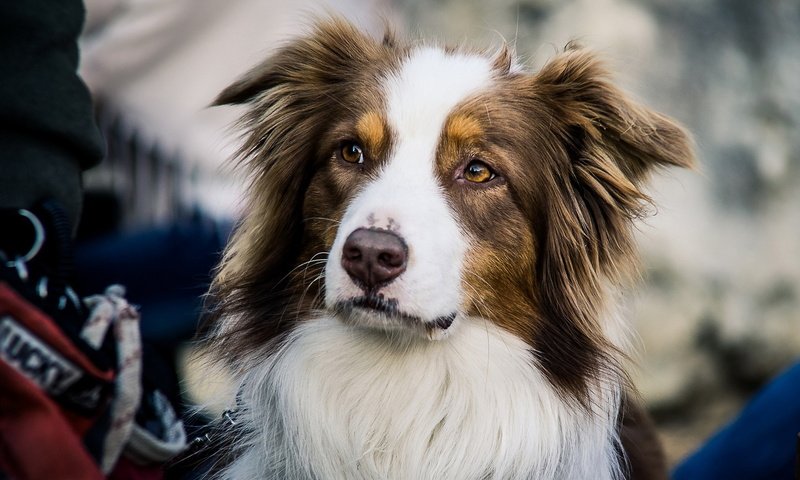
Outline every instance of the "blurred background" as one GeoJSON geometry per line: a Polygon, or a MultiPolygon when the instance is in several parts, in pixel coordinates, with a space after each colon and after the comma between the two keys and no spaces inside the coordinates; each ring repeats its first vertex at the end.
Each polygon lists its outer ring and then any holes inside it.
{"type": "Polygon", "coordinates": [[[411,36],[479,46],[512,45],[525,64],[535,70],[573,38],[604,55],[619,84],[639,99],[685,124],[696,138],[699,172],[667,171],[655,176],[649,190],[658,206],[656,214],[639,225],[639,243],[643,256],[642,283],[625,294],[627,314],[642,339],[635,381],[657,422],[673,464],[732,416],[758,387],[793,362],[800,353],[800,137],[797,133],[800,122],[800,3],[795,0],[531,0],[339,1],[323,3],[304,0],[88,0],[88,22],[82,41],[82,74],[96,98],[98,120],[108,140],[108,159],[86,175],[87,200],[77,264],[84,265],[86,281],[102,285],[119,280],[129,285],[129,299],[142,305],[144,336],[176,364],[189,400],[203,402],[215,382],[191,369],[190,348],[173,346],[192,337],[209,273],[239,211],[239,201],[245,182],[225,163],[237,146],[237,137],[230,127],[241,111],[234,108],[205,108],[219,91],[288,38],[301,33],[313,13],[338,12],[379,36],[386,20],[411,36]]]}

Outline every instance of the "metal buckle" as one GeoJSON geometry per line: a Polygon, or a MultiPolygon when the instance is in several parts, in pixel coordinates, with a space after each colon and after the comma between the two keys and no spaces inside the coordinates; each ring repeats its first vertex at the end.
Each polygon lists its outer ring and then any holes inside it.
{"type": "Polygon", "coordinates": [[[35,233],[35,237],[32,246],[26,254],[16,257],[12,260],[6,260],[6,266],[12,268],[17,268],[21,275],[24,271],[26,277],[27,271],[25,268],[24,263],[33,259],[40,252],[45,240],[45,230],[43,225],[39,219],[31,212],[25,209],[19,209],[17,213],[30,221],[35,233]]]}

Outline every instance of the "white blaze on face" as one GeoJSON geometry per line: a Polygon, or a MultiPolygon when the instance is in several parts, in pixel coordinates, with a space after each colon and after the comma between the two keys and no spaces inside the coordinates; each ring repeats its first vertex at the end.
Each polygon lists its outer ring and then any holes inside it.
{"type": "Polygon", "coordinates": [[[461,268],[466,242],[436,177],[436,152],[446,120],[456,106],[491,83],[492,69],[490,62],[482,57],[446,53],[439,49],[423,48],[412,53],[395,74],[385,79],[383,87],[387,101],[387,121],[392,133],[393,146],[383,170],[349,205],[342,220],[326,266],[326,304],[330,306],[364,294],[347,275],[341,264],[342,247],[349,234],[359,228],[383,228],[392,230],[404,239],[408,247],[408,262],[406,271],[379,292],[387,298],[397,299],[397,308],[405,314],[429,321],[456,313],[460,304],[461,268]]]}

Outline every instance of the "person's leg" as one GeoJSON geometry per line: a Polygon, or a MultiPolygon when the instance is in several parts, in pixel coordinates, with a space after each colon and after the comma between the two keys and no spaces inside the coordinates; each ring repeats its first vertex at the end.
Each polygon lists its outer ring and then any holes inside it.
{"type": "Polygon", "coordinates": [[[760,390],[746,406],[735,420],[716,434],[697,451],[681,463],[673,473],[673,480],[700,480],[731,479],[770,480],[793,479],[797,435],[800,429],[800,363],[797,363],[760,390]]]}

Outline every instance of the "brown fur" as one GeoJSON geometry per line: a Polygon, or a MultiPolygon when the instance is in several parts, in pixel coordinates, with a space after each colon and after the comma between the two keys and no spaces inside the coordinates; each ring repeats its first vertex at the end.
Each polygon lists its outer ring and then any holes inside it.
{"type": "Polygon", "coordinates": [[[331,20],[318,26],[313,34],[289,44],[221,93],[213,104],[249,103],[253,106],[240,122],[247,135],[238,155],[250,174],[247,214],[237,228],[223,258],[211,287],[209,299],[210,311],[203,330],[213,328],[217,319],[228,316],[239,319],[225,334],[214,337],[221,345],[230,365],[236,365],[241,357],[285,332],[295,321],[309,311],[318,292],[319,282],[306,289],[306,284],[322,272],[319,265],[294,269],[329,245],[345,204],[341,185],[347,183],[341,178],[320,179],[311,187],[313,174],[328,171],[328,165],[321,164],[335,147],[329,143],[331,129],[356,124],[358,113],[347,109],[350,104],[364,105],[365,111],[380,110],[381,103],[363,104],[378,97],[373,79],[379,72],[394,68],[400,57],[390,42],[378,44],[342,20],[331,20]],[[326,203],[339,212],[318,211],[326,203]],[[304,202],[305,198],[316,198],[321,201],[304,202]]]}
{"type": "Polygon", "coordinates": [[[388,133],[388,129],[379,112],[372,111],[361,116],[358,121],[356,127],[356,137],[363,139],[364,146],[368,151],[382,153],[387,150],[388,133]]]}
{"type": "MultiPolygon", "coordinates": [[[[459,106],[447,123],[437,154],[437,177],[472,244],[463,273],[464,312],[485,317],[525,340],[550,381],[568,400],[588,408],[588,387],[608,371],[621,372],[621,353],[605,336],[601,323],[609,300],[607,290],[622,284],[636,265],[632,225],[650,199],[640,189],[649,172],[660,166],[692,166],[693,160],[688,134],[670,120],[635,103],[610,83],[608,73],[592,54],[571,44],[536,74],[514,72],[507,47],[494,57],[496,85],[459,106]],[[466,185],[455,176],[474,158],[485,160],[499,175],[494,182],[466,185]]],[[[392,133],[385,120],[379,83],[380,75],[397,67],[410,48],[389,34],[381,43],[366,37],[344,21],[320,22],[313,34],[290,43],[221,94],[215,104],[250,103],[251,109],[241,122],[247,134],[240,155],[252,176],[248,211],[227,250],[211,289],[212,323],[223,316],[237,320],[213,338],[232,366],[244,356],[280,336],[296,322],[308,317],[321,293],[324,261],[349,200],[375,174],[391,151],[392,133]],[[367,159],[362,167],[344,166],[335,155],[343,140],[359,141],[367,159]]]]}
{"type": "Polygon", "coordinates": [[[666,458],[661,448],[652,419],[640,403],[628,397],[623,404],[622,418],[620,422],[620,440],[627,457],[629,478],[633,479],[654,480],[668,480],[668,474],[666,458]]]}

